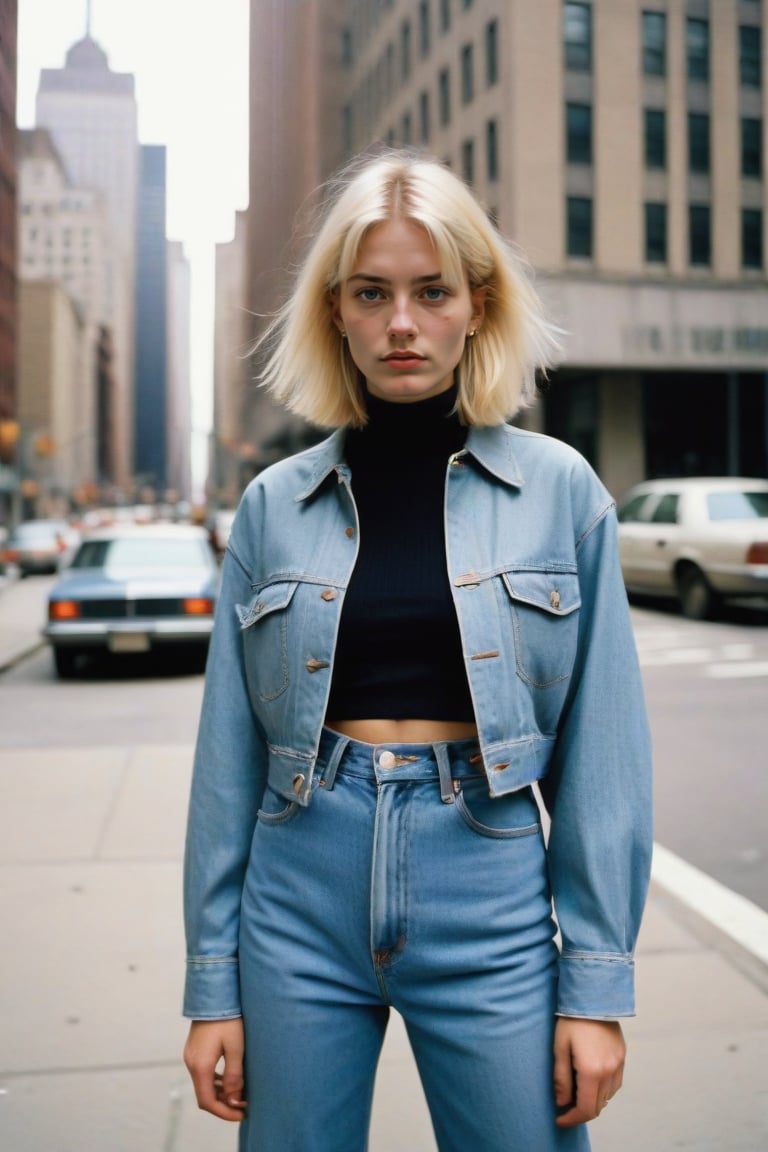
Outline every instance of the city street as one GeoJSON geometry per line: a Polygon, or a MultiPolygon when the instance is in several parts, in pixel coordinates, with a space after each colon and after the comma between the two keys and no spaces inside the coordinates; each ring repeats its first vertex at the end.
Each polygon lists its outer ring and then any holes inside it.
{"type": "MultiPolygon", "coordinates": [[[[185,1026],[179,1015],[183,959],[180,907],[180,872],[185,802],[203,677],[145,661],[124,668],[102,667],[81,680],[58,683],[47,648],[30,651],[42,619],[45,578],[35,578],[0,589],[0,629],[17,640],[26,629],[28,654],[0,673],[0,907],[6,944],[0,955],[0,1148],[13,1152],[234,1152],[235,1129],[197,1113],[179,1057],[185,1026]]],[[[762,1152],[768,1140],[768,1107],[763,1069],[768,1058],[768,978],[763,964],[740,954],[657,884],[646,916],[639,954],[639,1018],[629,1023],[630,1061],[626,1088],[592,1130],[594,1152],[659,1152],[687,1146],[701,1152],[762,1152]]],[[[764,717],[768,691],[768,613],[734,609],[719,623],[692,623],[666,607],[634,606],[633,616],[650,705],[656,758],[656,840],[664,848],[765,910],[768,906],[764,717]]],[[[400,1021],[394,1020],[387,1040],[378,1084],[371,1152],[434,1152],[434,1142],[400,1021]]]]}

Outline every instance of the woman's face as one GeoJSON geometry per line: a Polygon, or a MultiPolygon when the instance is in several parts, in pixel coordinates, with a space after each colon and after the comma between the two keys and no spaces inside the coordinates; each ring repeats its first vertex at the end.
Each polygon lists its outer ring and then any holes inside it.
{"type": "Polygon", "coordinates": [[[392,220],[373,227],[364,238],[349,277],[341,283],[332,301],[333,320],[346,335],[351,357],[366,380],[369,391],[377,397],[398,402],[414,402],[446,391],[451,385],[469,333],[481,324],[486,288],[471,292],[466,278],[458,288],[450,286],[443,277],[439,254],[425,229],[412,221],[392,220]]]}

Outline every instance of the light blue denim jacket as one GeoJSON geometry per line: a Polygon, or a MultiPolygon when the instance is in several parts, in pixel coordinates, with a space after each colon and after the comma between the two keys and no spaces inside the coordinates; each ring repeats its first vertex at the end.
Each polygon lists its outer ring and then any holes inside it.
{"type": "MultiPolygon", "coordinates": [[[[444,510],[447,561],[489,789],[495,797],[538,781],[551,816],[548,858],[553,898],[562,938],[557,1011],[568,1016],[611,1018],[633,1014],[633,952],[648,884],[652,841],[650,745],[640,676],[617,551],[613,501],[583,458],[560,441],[505,426],[470,429],[465,447],[448,461],[444,510]]],[[[238,948],[240,900],[259,804],[266,782],[302,806],[311,802],[317,753],[329,694],[339,617],[358,550],[357,515],[343,454],[344,432],[339,430],[319,445],[270,467],[252,481],[242,499],[231,533],[209,657],[193,776],[185,861],[185,911],[188,951],[185,1016],[214,1020],[240,1015],[238,948]]],[[[493,874],[488,884],[514,883],[514,879],[493,874]]]]}

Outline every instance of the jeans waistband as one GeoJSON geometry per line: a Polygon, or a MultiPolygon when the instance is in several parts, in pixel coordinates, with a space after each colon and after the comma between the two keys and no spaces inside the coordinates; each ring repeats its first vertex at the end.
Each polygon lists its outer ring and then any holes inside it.
{"type": "Polygon", "coordinates": [[[464,778],[482,776],[484,771],[477,737],[471,737],[458,740],[421,743],[393,743],[371,744],[356,740],[324,727],[322,731],[318,761],[318,774],[321,787],[332,789],[337,774],[349,774],[383,783],[394,783],[432,780],[439,782],[442,801],[452,804],[456,790],[453,783],[464,778]]]}

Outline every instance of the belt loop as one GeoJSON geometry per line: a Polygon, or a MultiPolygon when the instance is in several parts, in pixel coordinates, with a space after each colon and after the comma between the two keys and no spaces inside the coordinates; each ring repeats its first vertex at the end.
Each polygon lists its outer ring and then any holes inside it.
{"type": "Polygon", "coordinates": [[[335,734],[336,741],[332,752],[323,771],[321,776],[322,784],[325,790],[333,790],[335,779],[340,762],[347,747],[350,741],[349,737],[339,734],[335,734]]]}
{"type": "Polygon", "coordinates": [[[454,795],[450,760],[448,750],[448,746],[445,742],[433,743],[438,768],[441,798],[442,802],[446,804],[454,803],[454,795]]]}

